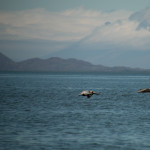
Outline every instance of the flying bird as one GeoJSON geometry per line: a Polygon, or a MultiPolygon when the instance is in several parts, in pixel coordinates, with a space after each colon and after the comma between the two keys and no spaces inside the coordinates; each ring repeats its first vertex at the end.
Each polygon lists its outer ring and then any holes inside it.
{"type": "Polygon", "coordinates": [[[87,98],[89,98],[94,94],[98,95],[100,94],[93,91],[84,90],[86,91],[82,91],[79,95],[80,96],[87,96],[87,98]]]}
{"type": "Polygon", "coordinates": [[[150,92],[150,88],[145,88],[147,89],[141,89],[136,92],[138,93],[143,93],[150,92]]]}

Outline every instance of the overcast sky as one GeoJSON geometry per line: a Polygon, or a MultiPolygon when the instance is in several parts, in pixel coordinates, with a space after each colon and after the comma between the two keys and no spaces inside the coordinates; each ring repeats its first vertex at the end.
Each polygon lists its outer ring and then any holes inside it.
{"type": "Polygon", "coordinates": [[[108,66],[124,66],[146,68],[150,68],[150,0],[0,0],[0,51],[15,61],[25,60],[24,59],[36,57],[45,58],[53,57],[72,58],[82,59],[90,62],[94,64],[100,64],[108,66]]]}

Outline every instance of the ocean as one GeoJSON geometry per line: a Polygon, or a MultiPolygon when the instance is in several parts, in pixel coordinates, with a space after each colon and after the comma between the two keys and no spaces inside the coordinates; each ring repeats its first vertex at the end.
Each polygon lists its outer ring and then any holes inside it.
{"type": "Polygon", "coordinates": [[[75,73],[49,73],[5,72],[1,72],[0,75],[0,150],[150,150],[150,93],[137,93],[136,91],[142,88],[150,88],[150,75],[141,75],[135,74],[131,75],[125,74],[75,73]],[[90,98],[77,95],[84,90],[92,90],[101,94],[98,95],[94,95],[90,98]]]}

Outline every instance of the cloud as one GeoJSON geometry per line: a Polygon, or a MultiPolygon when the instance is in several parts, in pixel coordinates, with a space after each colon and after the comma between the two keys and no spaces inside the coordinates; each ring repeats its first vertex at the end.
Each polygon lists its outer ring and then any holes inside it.
{"type": "Polygon", "coordinates": [[[61,12],[50,12],[43,9],[37,9],[20,11],[12,12],[0,12],[0,32],[4,34],[0,38],[1,40],[6,39],[18,39],[16,40],[23,39],[37,39],[55,41],[78,41],[84,39],[88,37],[87,42],[109,42],[114,44],[118,44],[124,46],[126,45],[136,47],[147,45],[147,41],[144,40],[148,38],[148,43],[150,38],[148,30],[150,25],[150,8],[145,9],[141,12],[134,13],[127,11],[119,10],[121,11],[103,12],[90,10],[86,10],[81,7],[75,9],[71,9],[61,12]],[[147,29],[145,30],[138,30],[136,29],[147,29]]]}
{"type": "MultiPolygon", "coordinates": [[[[126,51],[137,51],[140,53],[139,51],[149,51],[150,43],[150,32],[149,28],[150,24],[150,8],[147,8],[139,12],[134,13],[129,11],[121,10],[107,12],[103,12],[99,11],[89,10],[79,7],[80,8],[70,9],[60,12],[50,12],[43,9],[36,9],[20,11],[8,12],[0,12],[0,39],[3,44],[0,49],[2,52],[2,49],[11,52],[10,54],[16,55],[12,51],[16,52],[18,57],[25,53],[28,48],[28,57],[50,55],[55,52],[59,53],[60,57],[65,55],[69,57],[72,57],[76,55],[76,57],[86,58],[98,62],[103,59],[106,64],[106,57],[114,62],[126,51]],[[10,46],[8,47],[7,40],[10,46]],[[122,54],[119,53],[123,50],[122,54]]],[[[22,56],[23,60],[26,58],[22,56]]]]}
{"type": "Polygon", "coordinates": [[[94,28],[98,26],[102,26],[105,22],[111,21],[109,22],[114,22],[115,20],[127,18],[130,13],[124,11],[104,13],[97,11],[90,10],[86,10],[81,7],[79,7],[79,8],[67,10],[62,12],[50,12],[43,9],[37,9],[20,11],[12,12],[1,12],[0,15],[0,23],[6,26],[7,27],[5,31],[6,34],[12,35],[16,38],[26,39],[35,38],[39,39],[63,41],[79,40],[84,37],[91,33],[94,28]]]}
{"type": "Polygon", "coordinates": [[[132,14],[129,18],[131,21],[135,21],[138,22],[138,25],[136,29],[138,30],[142,29],[146,29],[146,30],[150,31],[150,7],[147,8],[143,10],[132,14]]]}
{"type": "Polygon", "coordinates": [[[49,12],[43,9],[33,9],[35,10],[30,10],[14,12],[0,13],[0,19],[1,17],[0,23],[6,26],[7,27],[5,31],[6,34],[12,35],[16,38],[27,39],[31,39],[35,38],[45,40],[69,41],[73,41],[78,40],[82,38],[87,35],[90,31],[90,28],[93,28],[94,22],[92,23],[93,19],[91,18],[98,15],[95,12],[91,13],[89,11],[85,11],[81,9],[71,10],[66,11],[57,13],[49,12]]]}

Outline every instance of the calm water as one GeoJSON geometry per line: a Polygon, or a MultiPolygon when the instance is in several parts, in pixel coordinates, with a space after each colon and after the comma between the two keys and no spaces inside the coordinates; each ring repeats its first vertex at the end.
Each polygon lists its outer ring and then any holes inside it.
{"type": "Polygon", "coordinates": [[[150,150],[150,93],[141,94],[135,92],[141,88],[146,88],[150,87],[150,76],[144,75],[111,75],[89,74],[69,74],[31,73],[0,73],[0,149],[3,150],[150,150]],[[93,90],[96,92],[100,92],[100,95],[94,95],[89,99],[77,95],[83,90],[93,90]]]}

